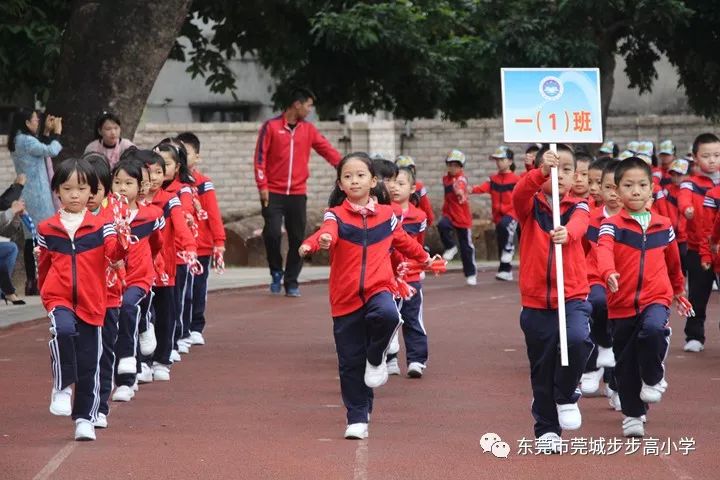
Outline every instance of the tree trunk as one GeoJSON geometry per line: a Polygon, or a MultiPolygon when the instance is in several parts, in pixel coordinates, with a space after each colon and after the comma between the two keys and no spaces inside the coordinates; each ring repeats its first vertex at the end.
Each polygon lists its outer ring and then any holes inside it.
{"type": "Polygon", "coordinates": [[[606,130],[608,114],[613,94],[615,82],[614,77],[614,72],[616,64],[615,57],[615,45],[608,45],[606,41],[600,44],[599,58],[600,80],[602,119],[602,125],[604,135],[606,130]]]}
{"type": "Polygon", "coordinates": [[[116,113],[122,121],[122,137],[132,138],[141,117],[149,94],[187,15],[192,0],[165,0],[158,2],[149,2],[142,0],[76,0],[63,39],[61,58],[47,108],[48,113],[63,117],[63,157],[81,154],[88,143],[94,139],[94,121],[104,109],[116,113]]]}

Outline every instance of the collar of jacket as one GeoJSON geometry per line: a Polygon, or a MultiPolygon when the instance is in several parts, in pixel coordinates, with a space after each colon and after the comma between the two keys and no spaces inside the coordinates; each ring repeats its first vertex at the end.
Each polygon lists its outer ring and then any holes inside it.
{"type": "MultiPolygon", "coordinates": [[[[639,223],[629,214],[624,207],[618,214],[625,222],[630,222],[630,223],[639,227],[639,223]]],[[[647,227],[648,231],[652,226],[661,226],[662,222],[659,220],[658,215],[654,214],[648,211],[650,214],[650,222],[647,227]]]]}

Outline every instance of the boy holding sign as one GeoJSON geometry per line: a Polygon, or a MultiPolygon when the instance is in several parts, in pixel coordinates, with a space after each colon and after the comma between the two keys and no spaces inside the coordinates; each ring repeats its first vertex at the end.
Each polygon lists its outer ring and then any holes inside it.
{"type": "Polygon", "coordinates": [[[589,222],[589,209],[586,200],[565,196],[572,186],[575,167],[574,153],[568,146],[560,144],[557,153],[545,148],[539,151],[536,160],[536,169],[530,171],[519,180],[513,193],[513,205],[522,233],[520,247],[521,258],[519,283],[523,305],[520,322],[525,338],[530,365],[533,396],[532,412],[535,419],[535,435],[552,451],[559,451],[562,429],[578,429],[581,425],[581,416],[577,404],[579,397],[577,386],[593,347],[589,334],[590,305],[586,300],[589,292],[583,247],[581,241],[587,230],[589,222]],[[569,366],[562,368],[559,350],[559,329],[554,244],[563,245],[563,266],[565,281],[565,301],[569,366]],[[560,202],[561,226],[554,229],[551,196],[552,189],[550,177],[551,167],[557,167],[560,202]]]}

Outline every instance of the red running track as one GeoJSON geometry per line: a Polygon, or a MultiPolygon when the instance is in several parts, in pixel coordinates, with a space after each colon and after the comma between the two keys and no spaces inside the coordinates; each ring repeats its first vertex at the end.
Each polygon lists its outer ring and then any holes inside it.
{"type": "MultiPolygon", "coordinates": [[[[646,433],[663,441],[694,437],[696,450],[685,456],[676,451],[667,456],[625,455],[625,449],[614,455],[570,455],[546,457],[518,454],[518,439],[532,436],[528,366],[518,322],[519,298],[516,284],[496,283],[491,272],[481,274],[477,288],[465,287],[462,277],[454,273],[425,281],[425,321],[430,337],[431,358],[425,378],[418,380],[396,377],[378,391],[368,441],[344,441],[344,409],[341,404],[325,283],[304,286],[302,299],[272,298],[262,289],[210,294],[207,346],[194,348],[172,371],[172,382],[144,386],[129,404],[112,403],[109,430],[99,431],[97,442],[72,442],[73,426],[68,418],[54,417],[47,411],[50,383],[46,325],[44,320],[0,332],[0,477],[4,479],[56,478],[61,479],[352,479],[618,479],[687,480],[720,478],[716,449],[720,444],[720,341],[717,300],[713,295],[706,350],[697,356],[682,353],[682,323],[675,315],[671,321],[675,331],[668,359],[669,388],[662,403],[651,410],[646,433]],[[513,447],[509,459],[499,459],[482,452],[478,439],[486,432],[496,432],[513,447]]],[[[620,414],[609,409],[605,398],[583,398],[580,405],[585,420],[581,431],[565,433],[565,437],[620,437],[620,414]]]]}

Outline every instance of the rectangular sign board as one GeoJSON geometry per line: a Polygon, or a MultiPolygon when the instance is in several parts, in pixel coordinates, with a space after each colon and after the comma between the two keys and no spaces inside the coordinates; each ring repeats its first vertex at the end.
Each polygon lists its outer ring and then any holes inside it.
{"type": "Polygon", "coordinates": [[[501,74],[504,139],[506,143],[603,143],[601,109],[599,68],[501,68],[501,74]]]}

